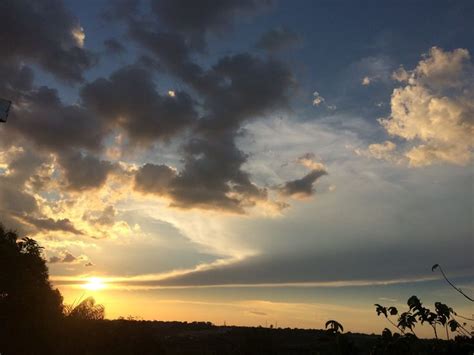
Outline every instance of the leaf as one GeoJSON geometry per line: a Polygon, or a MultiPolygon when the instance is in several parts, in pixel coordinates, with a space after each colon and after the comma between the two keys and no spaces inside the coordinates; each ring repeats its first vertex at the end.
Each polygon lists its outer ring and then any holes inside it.
{"type": "Polygon", "coordinates": [[[379,304],[375,304],[376,308],[377,315],[379,316],[380,314],[384,314],[385,317],[387,317],[387,308],[383,306],[382,306],[379,304]]]}
{"type": "Polygon", "coordinates": [[[410,309],[414,309],[422,307],[421,306],[421,302],[417,296],[413,295],[408,299],[407,303],[410,308],[410,309]]]}
{"type": "Polygon", "coordinates": [[[453,332],[457,330],[460,325],[459,324],[456,320],[453,319],[448,322],[448,326],[449,326],[451,331],[453,332]]]}
{"type": "Polygon", "coordinates": [[[432,271],[433,271],[439,267],[439,264],[434,264],[432,267],[432,271]]]}
{"type": "Polygon", "coordinates": [[[391,316],[392,315],[397,315],[398,313],[398,312],[397,308],[392,306],[393,307],[389,307],[388,310],[391,316]]]}

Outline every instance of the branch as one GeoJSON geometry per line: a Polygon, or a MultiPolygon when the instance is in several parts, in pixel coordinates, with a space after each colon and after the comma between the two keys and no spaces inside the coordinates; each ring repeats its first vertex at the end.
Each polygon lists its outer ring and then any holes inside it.
{"type": "Polygon", "coordinates": [[[446,276],[444,272],[439,264],[435,264],[432,268],[432,271],[434,271],[434,269],[439,268],[439,269],[442,274],[444,278],[448,283],[450,285],[457,291],[461,294],[466,298],[472,302],[474,302],[474,299],[465,294],[462,290],[457,287],[452,283],[450,281],[446,276]]]}

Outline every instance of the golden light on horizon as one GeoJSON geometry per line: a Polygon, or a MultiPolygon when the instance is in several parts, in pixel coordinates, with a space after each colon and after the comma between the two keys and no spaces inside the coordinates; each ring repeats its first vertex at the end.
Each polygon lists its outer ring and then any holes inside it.
{"type": "Polygon", "coordinates": [[[88,278],[86,283],[82,285],[82,288],[92,291],[97,291],[106,288],[106,284],[103,280],[103,279],[96,277],[90,277],[92,278],[88,278]]]}

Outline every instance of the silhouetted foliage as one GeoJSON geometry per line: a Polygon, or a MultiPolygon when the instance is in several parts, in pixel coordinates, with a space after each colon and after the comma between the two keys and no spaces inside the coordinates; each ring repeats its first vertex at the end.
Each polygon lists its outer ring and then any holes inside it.
{"type": "Polygon", "coordinates": [[[7,231],[0,223],[0,319],[11,321],[12,316],[16,319],[22,319],[37,320],[43,317],[52,318],[59,318],[62,313],[62,297],[58,290],[52,288],[48,278],[48,271],[45,260],[41,256],[41,248],[34,239],[26,238],[19,238],[17,234],[13,231],[7,231]]]}
{"type": "Polygon", "coordinates": [[[445,328],[447,340],[450,339],[449,329],[452,332],[458,332],[460,335],[469,336],[469,333],[466,328],[457,321],[454,317],[456,314],[452,308],[440,302],[435,302],[435,312],[424,306],[420,299],[416,296],[412,296],[408,299],[407,303],[409,310],[400,314],[397,324],[390,320],[389,315],[397,315],[398,311],[395,307],[385,307],[379,304],[375,304],[377,316],[383,314],[390,323],[401,331],[403,335],[408,336],[407,330],[411,331],[411,335],[416,336],[414,329],[417,323],[423,324],[427,324],[432,327],[436,339],[438,339],[438,326],[445,328]]]}
{"type": "Polygon", "coordinates": [[[30,238],[20,238],[16,232],[5,229],[0,223],[0,329],[4,330],[0,334],[0,339],[2,343],[14,338],[23,332],[27,332],[31,338],[46,330],[62,317],[62,297],[58,290],[52,288],[48,278],[48,271],[45,260],[41,257],[41,248],[36,241],[30,238]]]}
{"type": "Polygon", "coordinates": [[[328,331],[335,334],[338,333],[343,332],[343,326],[338,322],[334,320],[328,320],[325,325],[325,328],[329,330],[328,331]]]}
{"type": "Polygon", "coordinates": [[[69,305],[64,307],[64,315],[69,318],[75,319],[86,320],[103,320],[105,315],[105,310],[104,306],[100,304],[96,304],[96,300],[92,297],[88,297],[82,301],[77,305],[69,305]]]}

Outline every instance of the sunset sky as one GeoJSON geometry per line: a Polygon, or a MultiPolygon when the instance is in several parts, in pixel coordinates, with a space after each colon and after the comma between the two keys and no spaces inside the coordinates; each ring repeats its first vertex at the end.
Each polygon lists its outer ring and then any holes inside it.
{"type": "Polygon", "coordinates": [[[328,319],[338,319],[348,331],[381,332],[386,325],[375,313],[373,303],[402,307],[413,293],[430,306],[439,300],[470,316],[473,305],[447,285],[430,267],[437,262],[465,293],[474,295],[473,181],[474,85],[474,1],[442,1],[190,0],[4,0],[0,2],[0,97],[13,102],[7,123],[0,125],[0,222],[38,240],[44,248],[52,282],[61,290],[67,304],[90,294],[105,306],[108,319],[129,315],[145,319],[203,321],[226,324],[321,328],[328,319]]]}

